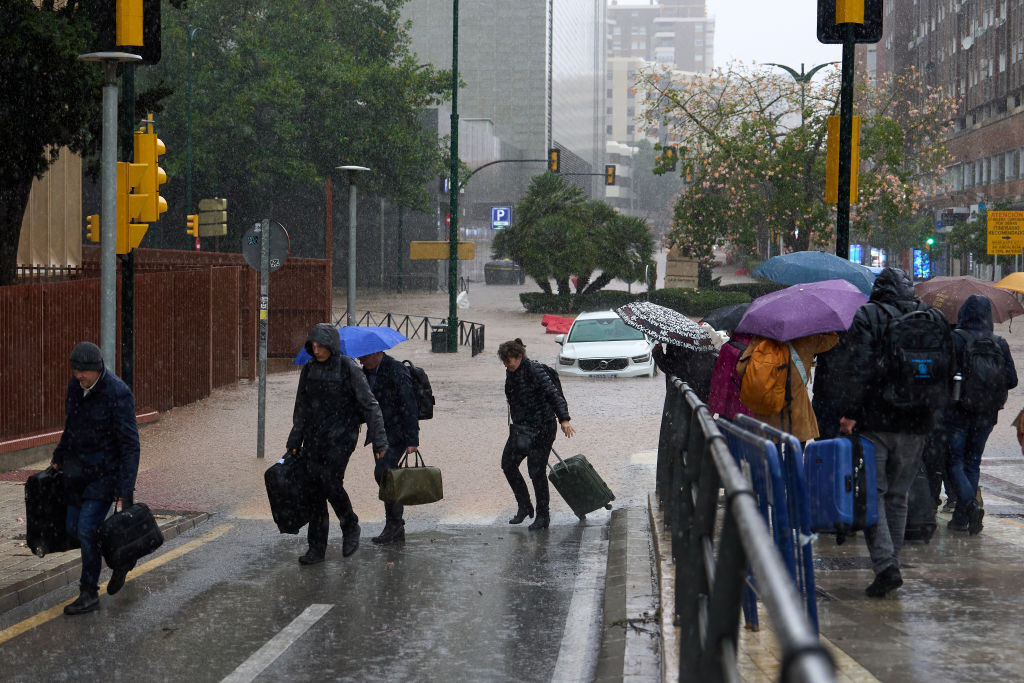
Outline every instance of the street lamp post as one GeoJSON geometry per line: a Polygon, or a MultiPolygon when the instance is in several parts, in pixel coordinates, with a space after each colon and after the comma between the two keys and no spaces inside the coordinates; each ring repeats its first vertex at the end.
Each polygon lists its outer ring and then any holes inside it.
{"type": "Polygon", "coordinates": [[[116,280],[117,185],[116,181],[117,161],[117,119],[118,101],[117,64],[123,62],[136,62],[142,59],[139,55],[123,52],[105,51],[79,55],[79,60],[101,62],[104,70],[104,82],[102,93],[101,188],[100,234],[101,246],[101,318],[100,323],[101,349],[105,366],[112,369],[116,367],[116,280]]]}
{"type": "Polygon", "coordinates": [[[458,338],[457,300],[458,291],[458,208],[459,168],[458,145],[459,132],[458,117],[458,26],[459,4],[458,0],[453,0],[452,69],[452,100],[450,140],[450,176],[449,213],[450,217],[449,234],[449,269],[448,276],[449,310],[447,341],[447,352],[452,353],[457,352],[458,338]]]}
{"type": "Polygon", "coordinates": [[[187,34],[187,127],[186,150],[186,214],[192,214],[193,155],[192,150],[192,122],[193,100],[193,51],[194,37],[201,27],[189,27],[187,34]]]}
{"type": "Polygon", "coordinates": [[[335,168],[347,172],[349,187],[349,219],[348,274],[346,326],[355,325],[356,270],[356,244],[357,194],[355,180],[356,173],[363,171],[370,171],[368,167],[346,165],[335,168]]]}

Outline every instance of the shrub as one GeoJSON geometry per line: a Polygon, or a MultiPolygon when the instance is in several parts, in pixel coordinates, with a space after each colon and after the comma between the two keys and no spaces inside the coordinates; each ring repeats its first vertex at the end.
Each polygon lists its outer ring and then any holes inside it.
{"type": "Polygon", "coordinates": [[[752,296],[742,291],[729,291],[725,288],[719,289],[663,289],[650,292],[631,293],[620,290],[602,290],[584,296],[576,295],[567,296],[537,292],[520,293],[520,300],[528,313],[574,314],[582,312],[614,309],[636,300],[647,300],[698,319],[715,309],[729,304],[749,302],[752,296]]]}

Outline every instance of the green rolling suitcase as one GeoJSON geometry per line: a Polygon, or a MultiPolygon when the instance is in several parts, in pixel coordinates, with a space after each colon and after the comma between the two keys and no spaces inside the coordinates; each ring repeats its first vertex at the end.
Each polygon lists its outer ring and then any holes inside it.
{"type": "Polygon", "coordinates": [[[552,451],[559,462],[550,467],[549,480],[577,516],[582,520],[586,514],[603,507],[610,510],[612,502],[615,498],[612,492],[584,455],[579,454],[563,460],[553,448],[552,451]]]}

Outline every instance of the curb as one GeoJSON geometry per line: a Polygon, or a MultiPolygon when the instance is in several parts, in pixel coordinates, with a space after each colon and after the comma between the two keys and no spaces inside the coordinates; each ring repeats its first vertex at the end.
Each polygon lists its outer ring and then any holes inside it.
{"type": "MultiPolygon", "coordinates": [[[[80,574],[81,561],[79,552],[75,551],[75,559],[70,559],[56,567],[48,569],[29,579],[24,580],[6,587],[0,595],[0,614],[27,603],[47,593],[78,581],[80,574]]],[[[210,518],[210,514],[205,512],[186,512],[153,510],[153,515],[175,515],[159,525],[165,541],[168,541],[193,528],[210,518]]]]}
{"type": "Polygon", "coordinates": [[[680,663],[679,658],[680,639],[678,627],[674,624],[675,602],[675,567],[672,560],[671,539],[670,531],[662,526],[659,521],[664,515],[655,493],[651,491],[648,495],[648,510],[655,567],[659,594],[661,646],[661,680],[665,683],[673,683],[679,680],[680,663]]]}

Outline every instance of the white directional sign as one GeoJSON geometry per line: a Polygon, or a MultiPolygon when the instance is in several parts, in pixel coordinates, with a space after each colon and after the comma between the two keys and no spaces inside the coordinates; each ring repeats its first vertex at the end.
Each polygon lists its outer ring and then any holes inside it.
{"type": "Polygon", "coordinates": [[[491,206],[491,227],[494,229],[503,229],[509,227],[511,218],[511,207],[491,206]]]}

